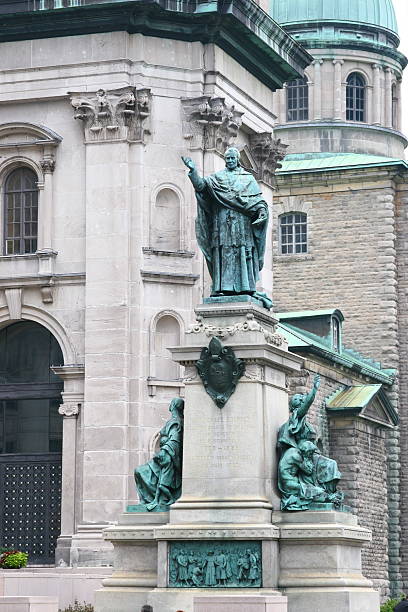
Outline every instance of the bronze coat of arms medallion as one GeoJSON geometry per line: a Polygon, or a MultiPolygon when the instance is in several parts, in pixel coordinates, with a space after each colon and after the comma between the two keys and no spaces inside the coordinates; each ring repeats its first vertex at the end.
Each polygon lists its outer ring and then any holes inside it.
{"type": "Polygon", "coordinates": [[[219,408],[223,408],[232,394],[235,390],[240,377],[242,376],[245,370],[245,364],[243,360],[236,358],[233,350],[229,347],[224,347],[218,338],[214,337],[210,342],[208,348],[203,348],[199,359],[196,364],[198,372],[203,382],[206,391],[210,396],[219,408]]]}

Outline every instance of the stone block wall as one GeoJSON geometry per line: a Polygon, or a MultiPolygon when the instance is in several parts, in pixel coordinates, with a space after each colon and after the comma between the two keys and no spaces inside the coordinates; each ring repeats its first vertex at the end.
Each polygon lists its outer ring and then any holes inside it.
{"type": "MultiPolygon", "coordinates": [[[[397,174],[395,170],[383,168],[352,170],[279,177],[274,209],[274,302],[278,311],[307,310],[338,307],[346,317],[343,326],[343,344],[381,362],[383,367],[398,369],[404,360],[403,344],[406,331],[404,299],[406,303],[406,192],[400,180],[407,182],[404,174],[397,174]],[[299,210],[308,214],[308,253],[304,255],[279,255],[278,219],[280,214],[299,210]]],[[[387,432],[386,439],[387,474],[390,493],[388,508],[389,564],[390,587],[393,594],[399,593],[402,587],[400,569],[400,509],[399,502],[400,462],[399,429],[387,432]]],[[[408,386],[402,370],[388,396],[395,409],[401,411],[401,423],[405,422],[404,407],[408,386]]],[[[403,574],[408,585],[408,559],[403,574]]],[[[408,489],[402,475],[401,486],[408,489]]],[[[407,444],[403,438],[401,445],[407,444]]]]}
{"type": "Polygon", "coordinates": [[[374,586],[380,590],[383,597],[388,594],[388,529],[387,518],[388,508],[386,472],[387,468],[384,459],[386,455],[386,431],[366,421],[349,418],[332,418],[330,422],[330,437],[332,457],[336,459],[342,474],[341,487],[346,495],[346,503],[352,507],[353,512],[357,514],[362,525],[372,530],[372,543],[362,549],[362,560],[365,576],[373,581],[374,586]]]}
{"type": "MultiPolygon", "coordinates": [[[[408,479],[406,475],[408,467],[408,438],[407,434],[408,416],[407,412],[408,402],[408,363],[407,359],[408,347],[408,218],[408,189],[406,184],[401,184],[397,192],[396,205],[398,271],[398,310],[399,332],[398,336],[399,350],[399,379],[400,429],[400,455],[394,454],[393,458],[394,470],[389,476],[389,485],[393,503],[399,502],[395,494],[398,483],[398,477],[400,474],[401,502],[401,508],[405,508],[408,501],[408,479]]],[[[408,517],[405,512],[400,512],[400,524],[394,522],[390,525],[390,529],[401,538],[401,548],[396,546],[390,550],[390,563],[395,565],[401,560],[401,570],[404,590],[408,590],[408,517]]]]}
{"type": "Polygon", "coordinates": [[[339,307],[346,318],[343,326],[346,345],[374,358],[384,361],[384,365],[394,368],[397,362],[397,319],[396,262],[394,212],[394,187],[389,175],[377,180],[372,176],[356,176],[352,171],[350,176],[346,173],[337,175],[330,173],[302,178],[279,177],[274,209],[274,301],[276,311],[310,310],[339,307]],[[304,209],[307,204],[308,226],[308,253],[304,255],[279,255],[278,219],[280,214],[304,209]]]}

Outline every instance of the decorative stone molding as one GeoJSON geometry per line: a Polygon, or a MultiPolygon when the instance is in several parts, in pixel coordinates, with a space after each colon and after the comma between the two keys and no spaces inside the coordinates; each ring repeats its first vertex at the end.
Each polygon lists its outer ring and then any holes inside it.
{"type": "Polygon", "coordinates": [[[266,342],[275,346],[280,347],[287,344],[283,336],[272,330],[267,329],[254,319],[253,315],[249,313],[246,317],[246,321],[242,321],[230,326],[223,327],[210,324],[203,321],[202,317],[198,316],[196,322],[190,326],[186,333],[189,334],[195,334],[202,333],[209,337],[227,338],[233,336],[237,333],[242,332],[261,332],[264,336],[266,342]]]}
{"type": "Polygon", "coordinates": [[[126,140],[137,142],[144,142],[146,134],[150,133],[146,123],[150,115],[151,99],[151,90],[146,88],[138,90],[133,87],[125,87],[114,90],[105,90],[101,89],[94,93],[79,93],[71,92],[71,103],[75,110],[74,118],[83,121],[86,142],[98,142],[103,141],[126,140]]]}
{"type": "Polygon", "coordinates": [[[80,404],[67,404],[63,403],[65,404],[60,405],[58,410],[59,414],[67,418],[77,417],[79,413],[80,408],[80,404]]]}
{"type": "Polygon", "coordinates": [[[244,378],[255,381],[261,381],[261,382],[265,381],[265,369],[262,365],[255,363],[247,363],[246,368],[244,374],[244,378]]]}
{"type": "Polygon", "coordinates": [[[209,528],[203,528],[202,526],[182,527],[164,527],[150,528],[146,527],[118,525],[106,528],[103,533],[104,539],[112,541],[117,540],[128,541],[147,540],[178,540],[190,539],[209,540],[240,539],[248,539],[277,540],[279,537],[279,528],[273,525],[265,527],[257,526],[249,529],[247,526],[230,528],[221,527],[209,528]]]}
{"type": "Polygon", "coordinates": [[[23,290],[20,286],[15,288],[5,288],[5,294],[6,300],[9,312],[10,319],[14,320],[18,320],[22,318],[22,302],[23,290]]]}
{"type": "Polygon", "coordinates": [[[46,156],[40,161],[40,165],[44,174],[51,174],[54,172],[55,166],[55,161],[52,156],[46,156]]]}
{"type": "Polygon", "coordinates": [[[242,123],[242,117],[243,113],[236,110],[234,106],[227,105],[224,98],[216,97],[212,97],[207,95],[194,98],[182,99],[183,115],[183,132],[184,138],[190,141],[190,150],[199,149],[203,149],[207,151],[217,151],[223,155],[228,147],[233,145],[235,141],[240,127],[242,123]]]}
{"type": "Polygon", "coordinates": [[[160,283],[174,284],[183,285],[193,285],[199,279],[199,275],[191,274],[187,273],[169,272],[162,272],[141,270],[141,274],[143,281],[147,282],[160,283]]]}
{"type": "Polygon", "coordinates": [[[306,540],[327,541],[332,539],[339,540],[360,541],[371,542],[371,532],[367,529],[356,527],[344,527],[340,525],[328,528],[322,525],[320,526],[316,526],[312,524],[308,525],[307,524],[303,526],[293,527],[280,526],[280,538],[284,540],[306,540]]]}
{"type": "Polygon", "coordinates": [[[249,148],[257,166],[257,179],[270,185],[274,185],[275,181],[274,178],[276,169],[283,167],[279,162],[285,157],[287,149],[289,145],[283,144],[280,139],[274,140],[271,133],[265,132],[251,135],[249,148]]]}

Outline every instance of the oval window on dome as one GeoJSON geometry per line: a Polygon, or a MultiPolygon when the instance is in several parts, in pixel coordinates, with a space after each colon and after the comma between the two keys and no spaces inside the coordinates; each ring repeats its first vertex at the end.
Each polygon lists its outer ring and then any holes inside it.
{"type": "Polygon", "coordinates": [[[346,96],[346,117],[347,121],[366,122],[366,83],[364,78],[358,73],[351,73],[347,79],[346,96]]]}

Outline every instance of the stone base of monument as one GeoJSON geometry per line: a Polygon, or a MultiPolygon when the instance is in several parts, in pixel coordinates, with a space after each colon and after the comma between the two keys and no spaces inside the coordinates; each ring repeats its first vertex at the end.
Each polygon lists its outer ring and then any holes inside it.
{"type": "Polygon", "coordinates": [[[193,612],[282,612],[286,612],[287,608],[287,598],[282,596],[276,595],[272,596],[256,595],[250,597],[243,595],[236,596],[235,594],[230,596],[214,595],[211,597],[194,597],[194,603],[193,612]]]}
{"type": "Polygon", "coordinates": [[[219,599],[233,603],[231,598],[244,597],[246,602],[252,600],[263,605],[259,597],[275,598],[276,607],[255,607],[252,612],[287,612],[286,599],[276,590],[278,579],[278,547],[279,529],[271,524],[196,524],[184,525],[163,524],[169,517],[164,513],[123,513],[118,524],[105,530],[105,537],[114,545],[114,573],[103,581],[103,589],[95,592],[95,609],[99,612],[134,612],[138,605],[150,604],[155,612],[194,612],[194,598],[199,595],[218,606],[219,599]],[[180,580],[181,563],[185,563],[184,580],[180,580]],[[216,569],[221,560],[226,571],[221,572],[216,569]],[[152,522],[147,524],[150,516],[152,522]]]}
{"type": "Polygon", "coordinates": [[[182,494],[168,512],[144,513],[139,506],[122,515],[118,525],[105,529],[105,538],[114,545],[114,571],[95,595],[95,612],[136,612],[145,604],[152,605],[154,612],[260,612],[286,612],[286,595],[289,612],[358,612],[372,612],[379,612],[378,597],[361,573],[361,546],[370,539],[369,531],[359,527],[351,513],[332,511],[327,504],[322,511],[272,513],[281,504],[276,477],[278,469],[276,446],[278,429],[289,417],[286,373],[300,371],[304,361],[298,356],[289,353],[284,339],[279,335],[273,315],[248,296],[236,296],[236,300],[207,303],[196,308],[197,322],[186,333],[183,345],[171,348],[173,359],[186,368],[185,389],[182,494]],[[207,361],[215,365],[211,375],[206,377],[196,365],[207,361]],[[240,374],[230,385],[228,370],[240,374]]]}
{"type": "Polygon", "coordinates": [[[361,547],[371,540],[371,532],[358,525],[356,516],[346,512],[330,511],[307,511],[289,513],[273,512],[273,521],[280,529],[280,566],[279,587],[288,597],[288,612],[364,612],[379,612],[379,593],[372,588],[372,583],[363,576],[361,565],[361,547]]]}

